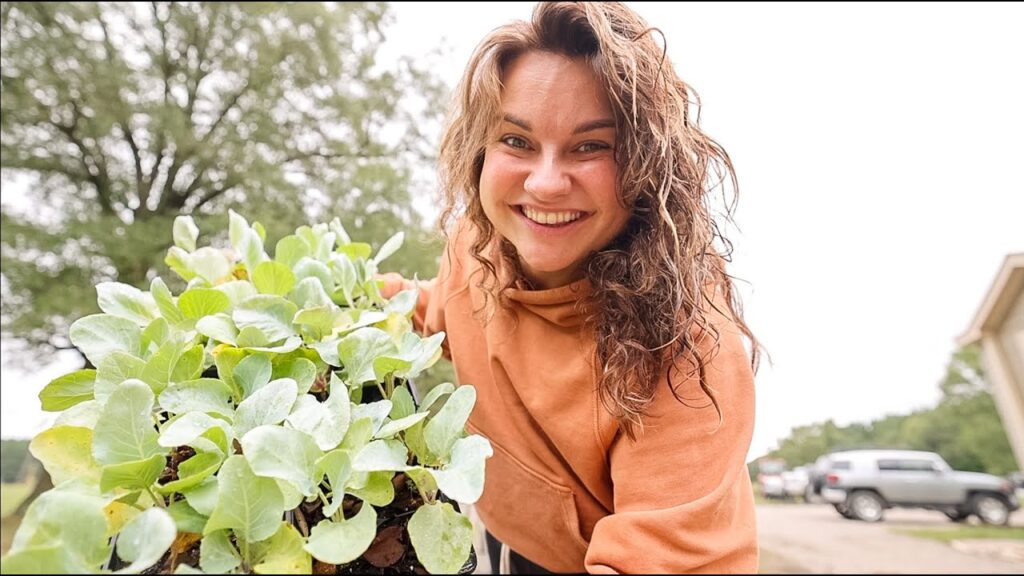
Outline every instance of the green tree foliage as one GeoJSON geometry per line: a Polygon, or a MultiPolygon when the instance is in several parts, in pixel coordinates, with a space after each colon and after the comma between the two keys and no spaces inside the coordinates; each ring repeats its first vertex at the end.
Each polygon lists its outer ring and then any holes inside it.
{"type": "Polygon", "coordinates": [[[1004,474],[1019,469],[1014,457],[999,414],[982,369],[978,348],[972,346],[957,350],[949,361],[946,374],[940,384],[943,397],[935,408],[902,415],[890,415],[867,424],[855,423],[841,428],[831,421],[794,428],[767,457],[784,458],[790,467],[813,462],[821,455],[836,450],[860,448],[900,448],[926,450],[940,453],[954,469],[1004,474]]]}
{"type": "Polygon", "coordinates": [[[2,482],[9,483],[20,481],[23,471],[25,457],[31,458],[28,452],[29,440],[4,439],[0,441],[0,479],[2,482]]]}
{"type": "Polygon", "coordinates": [[[436,130],[442,85],[407,60],[389,68],[378,65],[376,56],[391,18],[385,3],[58,3],[10,2],[2,4],[2,169],[5,182],[27,182],[27,193],[20,205],[4,203],[1,230],[3,337],[17,337],[33,346],[66,347],[69,322],[96,310],[94,284],[111,279],[145,288],[150,277],[167,272],[156,267],[170,243],[166,232],[177,214],[191,214],[201,227],[212,216],[220,223],[230,206],[265,224],[268,247],[300,224],[339,217],[353,236],[378,245],[397,230],[406,231],[406,248],[388,266],[408,276],[433,274],[440,246],[412,208],[416,169],[431,165],[430,131],[436,130]]]}

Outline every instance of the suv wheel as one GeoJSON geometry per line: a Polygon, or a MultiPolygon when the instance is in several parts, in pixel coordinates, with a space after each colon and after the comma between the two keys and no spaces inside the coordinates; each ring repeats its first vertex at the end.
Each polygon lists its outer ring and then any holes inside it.
{"type": "Polygon", "coordinates": [[[851,514],[856,519],[867,522],[877,522],[882,520],[884,504],[880,497],[872,492],[860,490],[851,494],[847,503],[851,514]]]}
{"type": "Polygon", "coordinates": [[[983,523],[991,525],[1003,525],[1007,524],[1009,517],[1009,508],[1006,502],[997,496],[990,494],[977,494],[971,498],[970,508],[978,517],[983,523]]]}
{"type": "Polygon", "coordinates": [[[848,507],[845,503],[836,503],[832,505],[838,513],[843,517],[847,519],[853,519],[848,507]]]}
{"type": "Polygon", "coordinates": [[[966,521],[970,515],[970,512],[959,510],[961,509],[951,509],[944,511],[945,515],[953,522],[961,523],[966,521]]]}

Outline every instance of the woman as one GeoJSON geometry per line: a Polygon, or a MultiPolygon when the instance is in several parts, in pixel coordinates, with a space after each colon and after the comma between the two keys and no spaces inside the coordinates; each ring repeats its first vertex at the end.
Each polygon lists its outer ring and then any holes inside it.
{"type": "MultiPolygon", "coordinates": [[[[622,3],[539,3],[530,21],[504,25],[485,38],[471,58],[452,105],[440,152],[440,178],[446,201],[442,221],[451,232],[437,279],[422,284],[415,322],[425,333],[447,332],[445,348],[461,383],[473,384],[479,397],[467,428],[490,439],[495,451],[487,466],[485,491],[476,506],[491,542],[507,548],[512,572],[757,572],[757,545],[752,490],[745,462],[754,422],[753,374],[758,349],[712,241],[722,240],[707,207],[708,189],[733,171],[726,152],[698,129],[688,105],[692,91],[675,74],[652,28],[622,3]]],[[[413,285],[395,275],[385,275],[385,295],[413,285]]]]}

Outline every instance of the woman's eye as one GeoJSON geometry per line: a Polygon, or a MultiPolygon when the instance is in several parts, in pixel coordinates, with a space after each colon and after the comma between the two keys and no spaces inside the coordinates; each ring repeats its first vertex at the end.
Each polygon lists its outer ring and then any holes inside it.
{"type": "Polygon", "coordinates": [[[585,153],[591,153],[600,151],[608,149],[610,147],[608,145],[603,143],[597,142],[587,142],[579,146],[578,151],[585,153]]]}
{"type": "Polygon", "coordinates": [[[501,139],[501,142],[508,146],[512,148],[519,149],[524,149],[528,147],[525,140],[519,137],[515,136],[506,136],[501,139]]]}

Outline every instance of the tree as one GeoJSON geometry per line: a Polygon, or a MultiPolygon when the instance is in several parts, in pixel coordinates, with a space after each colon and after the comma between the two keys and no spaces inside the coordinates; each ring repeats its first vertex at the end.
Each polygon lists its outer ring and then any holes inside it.
{"type": "Polygon", "coordinates": [[[379,244],[399,229],[406,231],[406,247],[388,263],[407,275],[434,271],[441,244],[430,239],[412,206],[413,171],[432,159],[428,140],[439,119],[434,109],[445,87],[405,60],[392,70],[375,65],[390,15],[384,3],[51,3],[9,2],[2,5],[2,79],[2,167],[5,183],[20,178],[28,187],[22,208],[4,203],[0,224],[3,336],[21,339],[33,347],[67,348],[67,325],[95,309],[94,284],[107,279],[146,287],[168,247],[167,232],[178,213],[192,214],[202,228],[205,218],[224,220],[205,228],[224,228],[228,206],[265,225],[268,247],[300,224],[338,216],[355,239],[379,244]]]}

